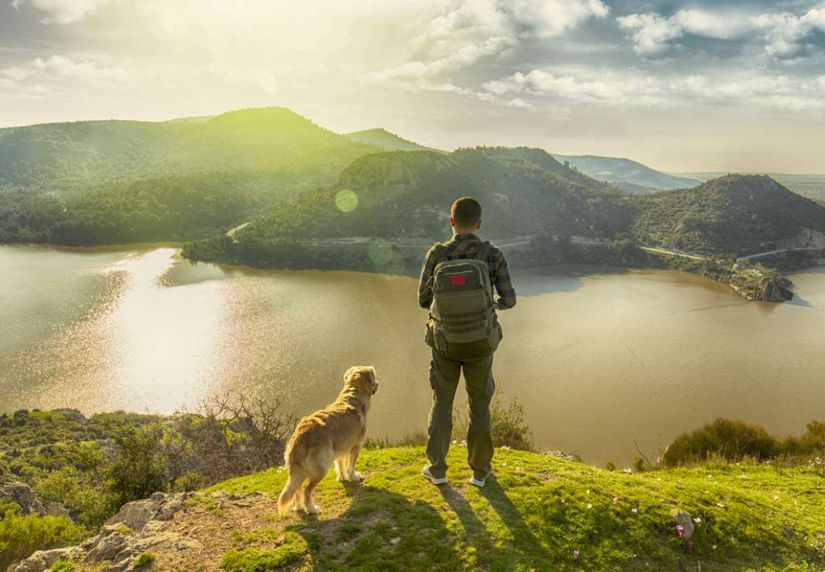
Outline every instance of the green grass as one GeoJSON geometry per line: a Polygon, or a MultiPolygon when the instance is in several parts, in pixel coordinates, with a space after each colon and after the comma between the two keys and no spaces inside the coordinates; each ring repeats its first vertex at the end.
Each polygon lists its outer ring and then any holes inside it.
{"type": "Polygon", "coordinates": [[[145,552],[140,554],[136,560],[133,565],[135,569],[142,569],[150,567],[156,560],[155,554],[151,552],[145,552]]]}
{"type": "MultiPolygon", "coordinates": [[[[272,551],[249,547],[227,553],[223,563],[225,571],[267,570],[290,562],[321,570],[699,570],[825,570],[825,477],[814,468],[780,468],[768,465],[716,464],[635,474],[608,471],[548,456],[512,450],[497,450],[494,462],[497,478],[481,490],[464,485],[471,474],[462,461],[467,449],[458,445],[450,455],[452,487],[433,487],[418,474],[424,459],[423,449],[412,447],[364,451],[359,466],[368,476],[363,486],[343,485],[328,477],[319,487],[317,500],[324,510],[320,517],[284,518],[284,542],[272,551]],[[698,520],[691,545],[678,538],[671,510],[685,510],[698,520]]],[[[286,476],[285,470],[275,469],[224,482],[209,489],[241,494],[256,491],[278,494],[286,476]]]]}

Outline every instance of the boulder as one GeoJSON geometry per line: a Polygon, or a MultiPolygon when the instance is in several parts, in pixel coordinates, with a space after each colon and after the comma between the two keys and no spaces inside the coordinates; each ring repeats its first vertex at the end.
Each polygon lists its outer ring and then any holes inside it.
{"type": "Polygon", "coordinates": [[[0,485],[0,500],[11,501],[19,506],[21,514],[25,515],[32,514],[45,514],[46,509],[42,502],[37,498],[34,492],[29,485],[21,481],[15,480],[11,480],[0,485]]]}
{"type": "Polygon", "coordinates": [[[123,505],[119,511],[106,522],[107,526],[123,524],[134,530],[140,530],[147,523],[154,518],[161,506],[159,501],[150,498],[150,499],[134,501],[123,505]]]}
{"type": "Polygon", "coordinates": [[[83,552],[79,547],[69,547],[35,552],[27,559],[10,568],[10,572],[44,572],[61,559],[70,560],[78,556],[83,552]]]}

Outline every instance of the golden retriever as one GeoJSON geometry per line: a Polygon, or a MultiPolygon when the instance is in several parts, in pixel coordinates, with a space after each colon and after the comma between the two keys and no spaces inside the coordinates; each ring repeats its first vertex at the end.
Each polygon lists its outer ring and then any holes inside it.
{"type": "Polygon", "coordinates": [[[292,504],[294,510],[302,510],[310,514],[318,513],[320,509],[312,500],[315,488],[325,476],[334,460],[338,481],[360,481],[364,478],[355,469],[357,459],[366,435],[366,418],[372,396],[379,389],[374,368],[369,366],[353,366],[344,375],[344,386],[334,403],[300,420],[286,447],[285,464],[288,470],[288,480],[278,500],[278,512],[283,515],[292,504]],[[305,480],[307,484],[298,492],[305,480]]]}

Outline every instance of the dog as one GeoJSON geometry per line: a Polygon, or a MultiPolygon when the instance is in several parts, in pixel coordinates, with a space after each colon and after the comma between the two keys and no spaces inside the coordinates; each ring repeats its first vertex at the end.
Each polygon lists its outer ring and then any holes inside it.
{"type": "Polygon", "coordinates": [[[301,419],[287,444],[285,455],[285,465],[288,470],[288,480],[278,499],[278,512],[283,516],[292,505],[293,510],[302,510],[309,514],[317,514],[320,510],[312,499],[315,488],[325,476],[334,461],[338,481],[360,482],[364,477],[355,470],[356,462],[366,435],[366,420],[372,396],[377,392],[378,386],[374,368],[370,366],[353,366],[344,375],[344,386],[334,403],[301,419]]]}

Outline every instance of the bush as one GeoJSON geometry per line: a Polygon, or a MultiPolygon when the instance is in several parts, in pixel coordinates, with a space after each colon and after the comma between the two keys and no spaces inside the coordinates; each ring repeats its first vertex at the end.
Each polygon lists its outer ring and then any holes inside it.
{"type": "Polygon", "coordinates": [[[674,466],[700,462],[713,458],[718,458],[730,461],[740,461],[746,458],[763,461],[776,457],[782,450],[781,444],[761,427],[746,424],[742,422],[720,418],[694,431],[680,435],[665,451],[662,457],[662,463],[666,466],[674,466]]]}
{"type": "Polygon", "coordinates": [[[137,558],[134,564],[134,568],[137,569],[147,568],[156,561],[156,557],[154,553],[150,552],[144,552],[137,558]]]}
{"type": "Polygon", "coordinates": [[[825,456],[825,423],[816,421],[813,421],[808,424],[806,433],[799,437],[791,437],[785,440],[783,444],[783,450],[786,455],[801,458],[812,457],[817,456],[821,457],[825,456]]]}
{"type": "MultiPolygon", "coordinates": [[[[519,450],[534,451],[532,431],[524,420],[524,408],[517,399],[513,399],[506,408],[497,399],[491,406],[491,433],[494,446],[501,447],[508,447],[519,450]]],[[[469,426],[469,411],[465,410],[464,412],[457,412],[452,435],[465,437],[469,426]]]]}
{"type": "Polygon", "coordinates": [[[70,545],[81,541],[85,535],[86,531],[65,517],[27,515],[21,516],[14,508],[3,507],[4,516],[0,521],[0,570],[4,570],[14,562],[28,556],[36,550],[42,550],[70,545]]]}
{"type": "Polygon", "coordinates": [[[130,427],[117,432],[114,437],[116,452],[116,458],[110,469],[111,487],[121,504],[148,496],[154,492],[164,490],[167,484],[165,463],[161,455],[160,444],[163,432],[159,426],[149,426],[137,428],[130,427]]]}

